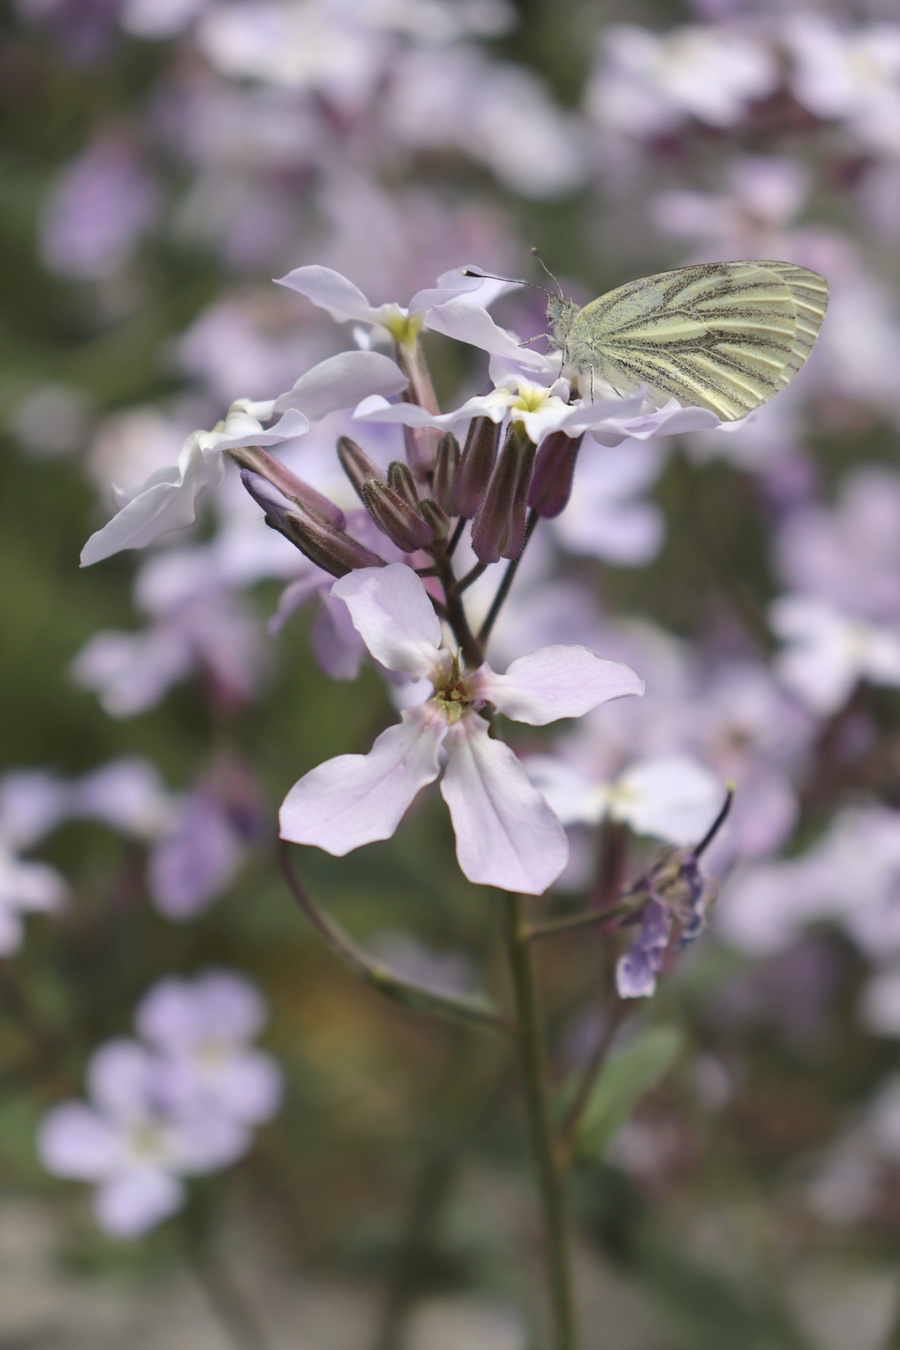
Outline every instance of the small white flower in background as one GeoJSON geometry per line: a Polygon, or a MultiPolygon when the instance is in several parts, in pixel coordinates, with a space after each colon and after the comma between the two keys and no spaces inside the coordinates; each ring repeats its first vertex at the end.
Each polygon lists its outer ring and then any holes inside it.
{"type": "Polygon", "coordinates": [[[643,692],[643,682],[626,666],[602,659],[581,646],[548,646],[514,661],[505,675],[497,675],[486,664],[471,672],[461,673],[458,658],[442,645],[441,625],[420,579],[409,567],[393,564],[383,568],[359,569],[336,582],[331,593],[344,601],[372,656],[389,670],[404,671],[430,682],[433,692],[424,702],[403,712],[401,724],[381,733],[368,755],[344,755],[320,765],[294,785],[280,810],[281,836],[290,841],[319,847],[339,857],[368,842],[389,838],[420,789],[436,779],[446,756],[441,792],[451,812],[461,870],[473,882],[540,895],[564,869],[568,852],[564,829],[507,744],[490,736],[490,725],[477,711],[488,702],[511,719],[537,725],[583,714],[609,699],[643,692]]]}
{"type": "Polygon", "coordinates": [[[720,808],[724,793],[723,786],[718,776],[695,760],[683,755],[667,755],[640,761],[629,766],[614,781],[598,781],[561,757],[531,756],[525,762],[529,775],[565,825],[596,825],[605,818],[626,824],[637,834],[648,835],[676,844],[688,845],[701,838],[720,808]]]}
{"type": "Polygon", "coordinates": [[[136,1026],[153,1048],[123,1037],[104,1044],[93,1054],[88,1069],[88,1102],[68,1100],[47,1111],[38,1130],[38,1151],[43,1165],[55,1175],[94,1183],[94,1210],[99,1225],[114,1237],[138,1237],[181,1208],[186,1198],[183,1177],[220,1170],[242,1157],[252,1143],[251,1127],[273,1116],[281,1102],[282,1074],[273,1057],[248,1045],[266,1019],[264,1001],[251,983],[232,971],[211,971],[192,981],[172,977],[159,982],[138,1007],[136,1026]]]}

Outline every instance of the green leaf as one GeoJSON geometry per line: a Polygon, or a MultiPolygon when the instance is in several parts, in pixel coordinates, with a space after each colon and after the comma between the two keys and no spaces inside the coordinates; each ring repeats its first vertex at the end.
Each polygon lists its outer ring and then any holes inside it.
{"type": "Polygon", "coordinates": [[[623,1050],[608,1060],[600,1074],[585,1107],[578,1127],[575,1144],[575,1159],[582,1162],[592,1161],[600,1155],[612,1137],[626,1121],[642,1097],[663,1078],[683,1049],[684,1039],[682,1032],[675,1027],[656,1027],[648,1030],[623,1050]]]}

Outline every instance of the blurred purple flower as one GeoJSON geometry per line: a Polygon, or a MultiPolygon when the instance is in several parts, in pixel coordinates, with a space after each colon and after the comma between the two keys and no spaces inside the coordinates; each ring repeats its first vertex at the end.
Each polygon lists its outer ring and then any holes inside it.
{"type": "Polygon", "coordinates": [[[160,1056],[157,1077],[158,1091],[170,1110],[181,1112],[207,1111],[244,1125],[256,1125],[271,1118],[279,1108],[282,1094],[282,1072],[272,1056],[248,1045],[258,1034],[266,1018],[265,1002],[256,987],[240,974],[225,970],[211,970],[191,980],[171,977],[159,981],[139,1004],[135,1018],[136,1029],[160,1056]]]}
{"type": "Polygon", "coordinates": [[[93,1054],[88,1070],[88,1103],[72,1100],[53,1107],[42,1120],[38,1136],[38,1150],[42,1163],[52,1174],[95,1183],[94,1210],[100,1227],[116,1237],[136,1238],[179,1209],[186,1196],[182,1176],[218,1170],[239,1158],[250,1144],[250,1131],[238,1118],[210,1108],[176,1113],[165,1100],[166,1069],[162,1060],[133,1040],[119,1039],[107,1043],[93,1054]]]}
{"type": "Polygon", "coordinates": [[[160,213],[160,190],[126,138],[114,134],[102,135],[60,172],[45,204],[40,225],[40,250],[42,262],[51,271],[74,279],[99,280],[115,274],[125,266],[142,238],[155,226],[160,213]]]}
{"type": "Polygon", "coordinates": [[[172,920],[184,921],[200,913],[231,884],[245,856],[246,838],[236,826],[226,803],[219,798],[209,784],[201,784],[174,808],[172,825],[152,847],[148,861],[148,882],[152,898],[159,911],[172,920]]]}

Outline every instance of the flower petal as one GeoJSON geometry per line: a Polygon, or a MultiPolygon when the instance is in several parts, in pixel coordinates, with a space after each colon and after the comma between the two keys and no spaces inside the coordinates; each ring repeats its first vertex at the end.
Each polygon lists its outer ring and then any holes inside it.
{"type": "Polygon", "coordinates": [[[371,323],[382,322],[382,311],[371,306],[363,293],[344,276],[330,268],[316,265],[295,268],[275,283],[297,291],[306,296],[317,306],[326,310],[339,322],[351,319],[371,323]]]}
{"type": "Polygon", "coordinates": [[[698,842],[715,819],[724,798],[724,788],[717,775],[701,764],[685,755],[669,755],[646,760],[635,764],[620,776],[609,792],[609,813],[614,819],[626,822],[636,833],[650,835],[676,844],[687,845],[698,842]]]}
{"type": "Polygon", "coordinates": [[[88,566],[103,560],[124,549],[144,547],[167,533],[190,526],[196,518],[195,500],[206,487],[217,485],[224,475],[224,465],[221,458],[211,462],[203,459],[198,447],[184,476],[174,467],[170,470],[171,482],[157,482],[134,497],[105,526],[90,536],[81,553],[81,566],[88,566]]]}
{"type": "Polygon", "coordinates": [[[453,820],[459,864],[469,881],[530,894],[541,894],[562,873],[568,858],[568,844],[564,830],[542,795],[531,784],[522,764],[504,742],[490,738],[488,723],[471,712],[447,732],[445,744],[450,756],[440,788],[453,820]]]}
{"type": "Polygon", "coordinates": [[[84,1103],[72,1100],[62,1103],[48,1111],[41,1121],[37,1137],[37,1148],[42,1165],[53,1175],[92,1181],[97,1181],[108,1175],[116,1164],[120,1151],[118,1134],[101,1116],[84,1103]]]}
{"type": "Polygon", "coordinates": [[[388,669],[408,671],[413,674],[428,676],[434,669],[441,640],[441,625],[422,582],[412,569],[403,564],[396,563],[380,568],[365,568],[352,571],[334,583],[330,594],[346,603],[353,623],[372,655],[388,669]]]}
{"type": "Polygon", "coordinates": [[[354,406],[368,396],[397,394],[405,388],[409,381],[396,363],[386,355],[372,351],[347,351],[326,359],[301,376],[289,392],[281,395],[275,401],[275,410],[280,411],[298,409],[312,421],[316,421],[335,411],[354,406]]]}
{"type": "Polygon", "coordinates": [[[132,1172],[119,1177],[100,1188],[95,1196],[94,1207],[97,1222],[103,1230],[117,1237],[127,1238],[138,1237],[178,1210],[185,1201],[185,1189],[179,1181],[166,1172],[148,1168],[132,1172]]]}
{"type": "Polygon", "coordinates": [[[544,725],[562,718],[581,716],[603,703],[622,696],[644,694],[644,682],[627,665],[602,658],[588,648],[578,645],[554,645],[541,648],[514,661],[504,675],[498,675],[483,666],[478,673],[479,690],[503,713],[514,720],[534,725],[544,725]]]}
{"type": "Polygon", "coordinates": [[[343,755],[316,767],[295,784],[283,803],[280,814],[280,835],[289,841],[316,846],[339,857],[367,843],[391,837],[409,805],[423,786],[435,780],[439,771],[439,751],[446,732],[446,722],[426,705],[404,711],[401,724],[387,729],[376,740],[368,755],[343,755]]]}

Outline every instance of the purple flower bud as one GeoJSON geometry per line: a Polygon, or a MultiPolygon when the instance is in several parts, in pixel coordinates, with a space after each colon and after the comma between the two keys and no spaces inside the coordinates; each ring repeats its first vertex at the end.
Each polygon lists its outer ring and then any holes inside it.
{"type": "Polygon", "coordinates": [[[357,443],[347,436],[341,436],[337,443],[337,454],[342,467],[358,495],[365,505],[364,486],[372,480],[383,481],[381,472],[357,443]]]}
{"type": "Polygon", "coordinates": [[[645,997],[653,994],[665,952],[669,942],[671,921],[667,908],[661,901],[650,898],[641,909],[640,930],[628,952],[618,961],[616,969],[616,986],[621,998],[645,997]]]}
{"type": "Polygon", "coordinates": [[[573,438],[562,432],[554,432],[545,438],[538,453],[527,504],[543,518],[554,518],[563,511],[570,498],[576,460],[584,435],[573,438]]]}
{"type": "Polygon", "coordinates": [[[285,513],[285,533],[301,552],[323,570],[336,577],[341,577],[354,569],[385,565],[385,560],[314,513],[299,508],[285,513]]]}
{"type": "Polygon", "coordinates": [[[457,514],[455,496],[455,481],[460,459],[460,446],[452,432],[442,436],[438,444],[433,475],[432,492],[434,502],[450,516],[457,514]]]}
{"type": "Polygon", "coordinates": [[[387,483],[391,490],[405,501],[413,511],[418,511],[419,499],[412,473],[407,465],[400,461],[392,461],[388,468],[387,483]]]}
{"type": "Polygon", "coordinates": [[[449,531],[449,519],[445,512],[433,500],[425,498],[419,505],[419,509],[422,516],[431,529],[433,539],[438,540],[445,538],[449,531]]]}
{"type": "Polygon", "coordinates": [[[474,516],[488,485],[496,456],[501,427],[486,417],[477,417],[472,420],[456,474],[455,489],[455,514],[469,518],[474,516]]]}
{"type": "Polygon", "coordinates": [[[378,527],[404,552],[414,552],[431,544],[434,537],[431,528],[417,511],[410,506],[402,497],[381,480],[373,478],[365,482],[362,493],[364,504],[378,527]]]}
{"type": "Polygon", "coordinates": [[[511,560],[519,555],[524,541],[527,504],[535,460],[536,446],[514,425],[510,430],[474,520],[472,534],[472,546],[481,563],[492,563],[503,557],[511,560]]]}
{"type": "MultiPolygon", "coordinates": [[[[342,510],[322,494],[298,478],[278,459],[263,448],[254,446],[241,448],[226,452],[235,462],[272,485],[281,496],[324,517],[339,529],[344,528],[346,521],[342,510]]],[[[244,485],[266,510],[266,499],[256,496],[244,478],[244,485]]]]}

